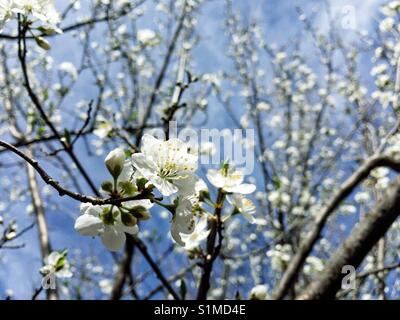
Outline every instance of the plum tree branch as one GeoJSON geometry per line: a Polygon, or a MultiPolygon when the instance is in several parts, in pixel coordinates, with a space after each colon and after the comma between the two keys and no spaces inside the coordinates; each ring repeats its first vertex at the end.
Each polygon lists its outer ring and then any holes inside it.
{"type": "Polygon", "coordinates": [[[210,288],[210,280],[214,262],[219,255],[221,250],[223,237],[222,232],[223,224],[221,218],[221,213],[224,201],[225,195],[223,191],[219,188],[213,218],[210,222],[210,231],[209,235],[207,239],[207,243],[206,252],[203,263],[203,272],[200,281],[197,296],[197,300],[207,300],[207,294],[210,288]],[[217,234],[219,240],[217,246],[216,244],[217,234]]]}
{"type": "Polygon", "coordinates": [[[10,144],[4,141],[0,140],[0,146],[5,148],[17,155],[24,160],[34,168],[40,176],[44,182],[54,188],[58,192],[60,196],[67,196],[77,201],[85,203],[90,203],[94,205],[103,205],[112,204],[116,205],[127,201],[144,199],[148,199],[148,195],[142,195],[142,194],[135,196],[123,198],[111,198],[105,199],[97,197],[83,195],[79,193],[75,192],[63,187],[60,183],[52,178],[36,160],[30,157],[21,151],[10,144]]]}
{"type": "Polygon", "coordinates": [[[400,214],[399,208],[400,206],[400,177],[398,177],[386,191],[374,208],[372,209],[354,229],[350,235],[336,251],[327,263],[321,276],[313,282],[308,287],[298,299],[333,299],[336,293],[340,288],[343,276],[342,271],[343,266],[350,265],[357,268],[371,249],[388,230],[400,214]]]}
{"type": "MultiPolygon", "coordinates": [[[[62,32],[65,33],[78,30],[86,26],[94,25],[99,23],[106,22],[113,20],[116,20],[125,16],[130,12],[146,1],[141,0],[128,10],[124,9],[111,15],[108,14],[100,17],[96,17],[92,18],[79,22],[71,24],[61,28],[62,32]]],[[[6,34],[0,34],[0,39],[9,40],[14,41],[19,39],[18,35],[6,34]]],[[[38,35],[44,37],[51,37],[57,35],[57,33],[49,34],[42,34],[38,35]]],[[[27,39],[34,39],[34,36],[28,36],[27,39]]]]}
{"type": "Polygon", "coordinates": [[[308,232],[306,238],[302,241],[298,250],[289,264],[280,281],[274,294],[274,299],[283,299],[295,282],[300,271],[305,262],[306,259],[311,252],[314,246],[318,240],[325,225],[332,212],[334,211],[345,198],[349,196],[356,186],[366,178],[372,170],[378,167],[388,167],[397,172],[400,172],[400,162],[397,162],[386,156],[374,155],[365,161],[341,186],[327,205],[316,218],[314,224],[308,232]]]}

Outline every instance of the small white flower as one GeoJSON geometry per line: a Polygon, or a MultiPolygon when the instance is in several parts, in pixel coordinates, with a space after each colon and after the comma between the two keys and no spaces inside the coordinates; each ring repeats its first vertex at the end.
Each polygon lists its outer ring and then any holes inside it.
{"type": "Polygon", "coordinates": [[[254,224],[257,221],[254,217],[255,211],[256,213],[256,208],[253,202],[242,195],[240,194],[235,194],[227,197],[228,202],[232,204],[250,223],[254,224]]]}
{"type": "Polygon", "coordinates": [[[137,38],[140,43],[144,45],[153,46],[157,45],[160,41],[157,35],[153,30],[147,29],[142,29],[137,32],[137,38]]]}
{"type": "Polygon", "coordinates": [[[98,124],[96,128],[93,132],[95,135],[102,139],[106,138],[113,129],[113,128],[110,122],[105,120],[106,119],[101,119],[98,124]]]}
{"type": "Polygon", "coordinates": [[[287,56],[286,52],[285,52],[281,51],[283,52],[278,52],[276,55],[276,61],[279,63],[283,62],[286,58],[287,56]]]}
{"type": "Polygon", "coordinates": [[[249,126],[249,116],[246,114],[244,115],[240,118],[240,125],[245,129],[247,129],[249,126]]]}
{"type": "Polygon", "coordinates": [[[370,200],[370,196],[369,196],[368,192],[359,192],[355,194],[354,198],[357,203],[364,203],[364,204],[368,202],[370,200]]]}
{"type": "Polygon", "coordinates": [[[391,17],[387,17],[387,18],[381,21],[379,25],[379,28],[381,32],[389,32],[393,28],[395,24],[395,20],[391,17]]]}
{"type": "Polygon", "coordinates": [[[307,265],[305,266],[304,271],[306,274],[310,274],[313,272],[322,272],[324,268],[324,266],[322,261],[320,258],[313,256],[308,256],[306,260],[307,265]]]}
{"type": "Polygon", "coordinates": [[[56,9],[54,4],[54,0],[13,0],[13,12],[17,14],[21,14],[27,17],[30,17],[41,21],[49,32],[62,32],[56,25],[60,22],[60,16],[56,9]]]}
{"type": "Polygon", "coordinates": [[[256,110],[263,111],[267,111],[271,109],[271,107],[268,103],[264,102],[259,102],[256,107],[258,109],[256,110]]]}
{"type": "Polygon", "coordinates": [[[198,178],[194,173],[197,168],[197,156],[189,153],[188,148],[185,143],[178,139],[171,139],[167,141],[162,141],[157,139],[150,135],[146,134],[142,139],[141,153],[136,153],[132,155],[132,162],[135,168],[159,190],[163,196],[169,196],[178,192],[182,195],[192,195],[195,191],[195,185],[198,178]]]}
{"type": "Polygon", "coordinates": [[[266,285],[257,285],[251,289],[249,297],[250,300],[266,300],[268,296],[268,290],[266,285]]]}
{"type": "Polygon", "coordinates": [[[45,264],[40,270],[41,275],[55,274],[57,278],[69,278],[73,275],[70,268],[70,265],[66,258],[66,252],[61,253],[56,251],[52,251],[44,260],[45,264]]]}
{"type": "Polygon", "coordinates": [[[13,10],[13,0],[0,0],[0,31],[4,24],[13,17],[14,14],[12,10],[13,10]]]}
{"type": "Polygon", "coordinates": [[[76,80],[78,76],[77,70],[73,64],[69,62],[64,62],[60,64],[58,68],[60,72],[66,74],[70,76],[72,80],[76,80]]]}
{"type": "Polygon", "coordinates": [[[17,229],[18,227],[15,221],[11,221],[8,226],[5,232],[4,236],[5,240],[9,241],[13,239],[17,236],[17,229]]]}
{"type": "MultiPolygon", "coordinates": [[[[121,217],[122,214],[115,206],[111,212],[112,206],[108,205],[101,206],[89,204],[81,204],[81,211],[82,215],[78,217],[75,223],[75,230],[84,236],[92,236],[90,237],[100,236],[104,245],[111,251],[118,251],[124,244],[126,240],[125,232],[133,235],[137,234],[139,230],[137,225],[130,226],[123,223],[121,217]]],[[[135,201],[130,201],[130,206],[141,206],[147,208],[151,205],[148,200],[137,200],[135,201]]]]}
{"type": "Polygon", "coordinates": [[[125,159],[125,153],[122,148],[116,148],[109,153],[105,159],[105,163],[107,168],[111,174],[116,180],[121,173],[124,167],[125,159]]]}
{"type": "Polygon", "coordinates": [[[99,286],[102,293],[107,295],[111,294],[113,286],[113,281],[110,279],[103,279],[99,281],[99,286]]]}
{"type": "Polygon", "coordinates": [[[226,170],[223,169],[219,170],[210,169],[207,173],[207,177],[211,184],[218,188],[222,188],[225,192],[230,193],[234,193],[249,194],[255,191],[256,187],[252,184],[243,183],[244,177],[243,173],[239,170],[234,171],[230,169],[226,170]]]}

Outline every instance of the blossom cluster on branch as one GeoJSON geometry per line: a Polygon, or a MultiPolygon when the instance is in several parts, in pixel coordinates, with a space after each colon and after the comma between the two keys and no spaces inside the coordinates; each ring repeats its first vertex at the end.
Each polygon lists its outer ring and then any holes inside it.
{"type": "MultiPolygon", "coordinates": [[[[172,213],[171,226],[171,235],[175,242],[189,250],[198,246],[208,235],[207,220],[216,218],[204,207],[204,203],[213,208],[222,205],[213,202],[205,182],[196,175],[198,156],[190,152],[188,146],[182,141],[176,138],[165,141],[160,140],[146,133],[142,139],[141,152],[134,153],[127,159],[123,148],[117,148],[111,151],[105,159],[105,164],[112,178],[110,181],[103,181],[101,191],[112,198],[119,199],[141,195],[145,199],[141,200],[124,201],[119,205],[103,205],[81,204],[81,216],[75,221],[75,228],[81,235],[94,237],[100,236],[104,245],[111,251],[119,251],[126,241],[126,233],[133,235],[138,235],[138,221],[151,219],[149,209],[155,204],[167,209],[172,213]],[[163,198],[156,198],[155,190],[163,197],[175,196],[171,204],[162,202],[163,198]]],[[[228,200],[234,208],[234,213],[225,219],[229,218],[236,213],[240,213],[252,223],[256,222],[254,215],[256,211],[253,202],[242,195],[254,192],[256,188],[253,184],[243,183],[244,177],[242,171],[234,170],[226,161],[219,170],[210,169],[207,174],[210,183],[223,193],[228,195],[228,200]]]]}

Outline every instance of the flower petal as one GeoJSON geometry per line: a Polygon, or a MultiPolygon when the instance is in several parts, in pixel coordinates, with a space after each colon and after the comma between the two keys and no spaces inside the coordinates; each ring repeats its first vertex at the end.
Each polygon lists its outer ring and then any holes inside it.
{"type": "Polygon", "coordinates": [[[178,192],[178,190],[177,186],[176,186],[165,179],[163,179],[159,177],[155,178],[157,179],[152,179],[151,181],[154,185],[160,192],[163,196],[169,196],[177,192],[178,192]]]}
{"type": "Polygon", "coordinates": [[[50,253],[45,260],[46,264],[48,264],[54,266],[56,265],[61,256],[60,252],[54,251],[50,253]]]}
{"type": "Polygon", "coordinates": [[[242,212],[242,214],[246,219],[247,220],[252,224],[255,224],[256,222],[256,221],[255,217],[251,214],[247,212],[243,211],[245,212],[242,212]]]}
{"type": "Polygon", "coordinates": [[[161,146],[163,142],[163,141],[156,138],[151,135],[147,134],[146,134],[142,137],[141,144],[141,150],[146,156],[150,156],[154,158],[151,160],[154,160],[157,155],[157,153],[161,146]]]}
{"type": "Polygon", "coordinates": [[[182,240],[180,233],[176,225],[173,223],[171,227],[171,228],[170,232],[173,239],[176,243],[183,247],[185,246],[185,244],[182,240]]]}
{"type": "Polygon", "coordinates": [[[79,216],[75,222],[74,229],[82,235],[87,236],[91,236],[93,237],[99,235],[102,231],[104,227],[104,226],[103,222],[99,218],[89,214],[86,214],[79,216]]]}
{"type": "Polygon", "coordinates": [[[146,179],[150,180],[155,176],[156,176],[158,169],[156,165],[152,159],[148,158],[145,154],[141,153],[137,153],[132,155],[132,162],[134,166],[146,179]]]}
{"type": "Polygon", "coordinates": [[[233,193],[248,194],[252,193],[256,190],[256,186],[253,184],[249,184],[245,183],[243,184],[238,185],[234,186],[226,187],[223,189],[227,192],[233,193]]]}
{"type": "Polygon", "coordinates": [[[224,187],[225,183],[225,179],[219,170],[209,169],[206,176],[207,176],[207,178],[210,182],[213,185],[218,188],[220,188],[224,187]]]}
{"type": "Polygon", "coordinates": [[[173,181],[175,186],[178,188],[178,191],[181,195],[186,196],[194,194],[196,191],[196,184],[199,179],[196,175],[187,173],[183,173],[184,177],[173,181]]]}
{"type": "Polygon", "coordinates": [[[123,230],[116,228],[112,226],[106,226],[104,231],[101,237],[102,239],[103,244],[111,251],[117,251],[121,249],[124,244],[126,240],[126,236],[123,230]]]}

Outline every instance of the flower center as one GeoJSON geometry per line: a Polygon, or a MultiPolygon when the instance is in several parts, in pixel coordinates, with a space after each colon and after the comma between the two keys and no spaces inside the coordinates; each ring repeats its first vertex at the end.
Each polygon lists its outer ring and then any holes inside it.
{"type": "Polygon", "coordinates": [[[168,161],[166,161],[160,168],[159,172],[159,176],[163,178],[170,179],[182,179],[187,177],[187,175],[182,175],[181,173],[189,170],[190,168],[185,164],[181,164],[181,165],[168,161]]]}

